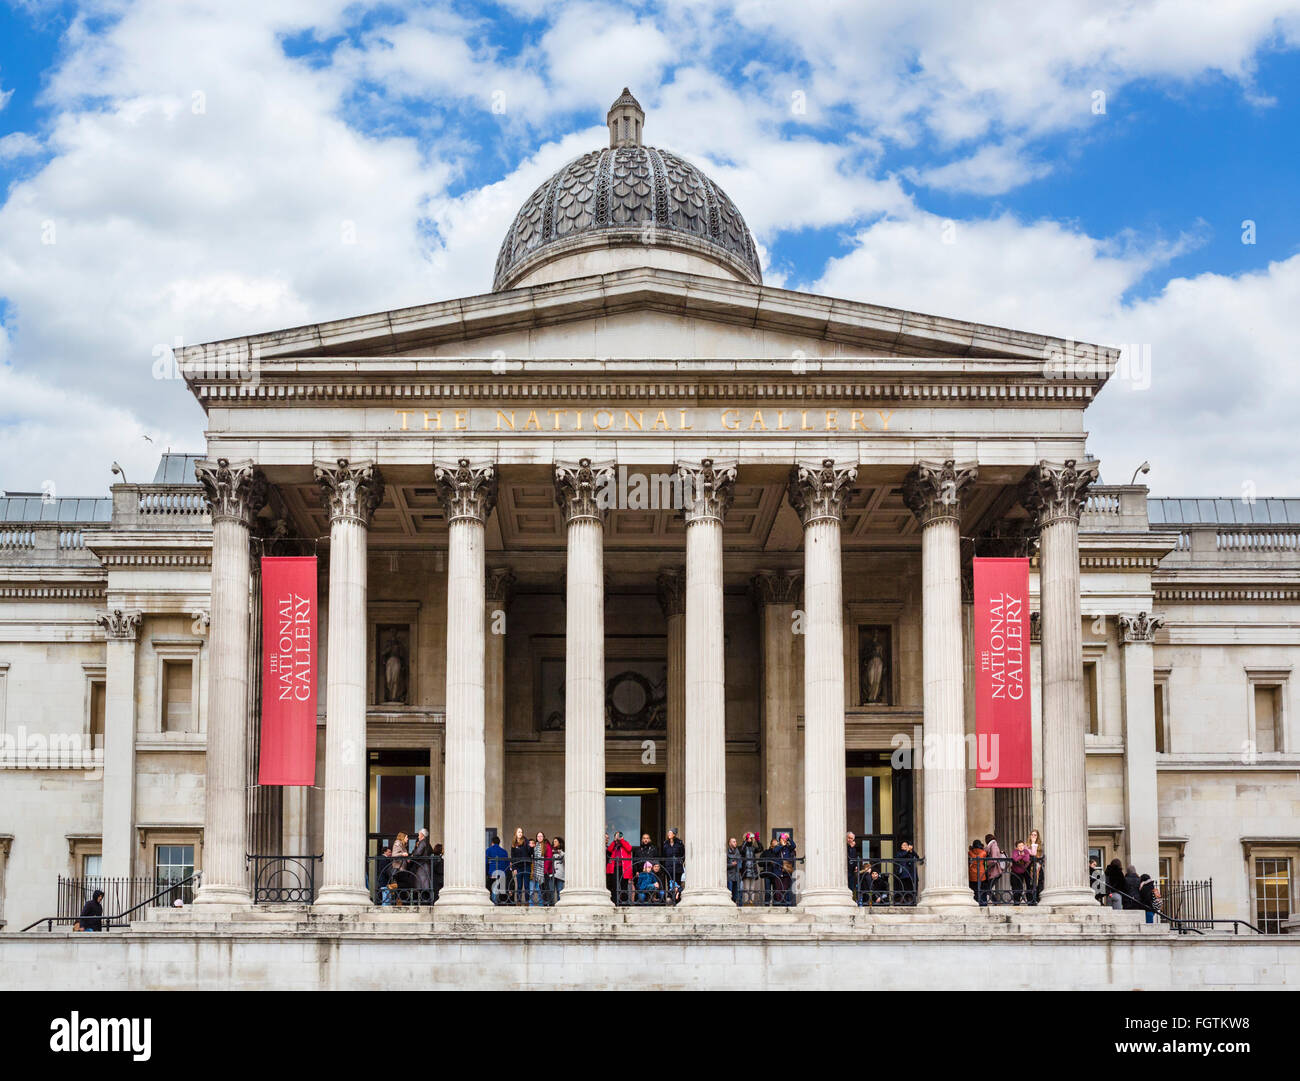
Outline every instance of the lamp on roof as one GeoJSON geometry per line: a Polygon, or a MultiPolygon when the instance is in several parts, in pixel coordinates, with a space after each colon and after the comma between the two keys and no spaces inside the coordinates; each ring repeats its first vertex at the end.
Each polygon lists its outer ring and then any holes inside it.
{"type": "Polygon", "coordinates": [[[111,466],[111,473],[115,475],[120,475],[123,483],[128,483],[124,470],[118,462],[114,461],[111,466]]]}
{"type": "Polygon", "coordinates": [[[1151,467],[1149,461],[1144,461],[1135,471],[1130,481],[1130,486],[1134,485],[1139,474],[1149,474],[1151,467]]]}

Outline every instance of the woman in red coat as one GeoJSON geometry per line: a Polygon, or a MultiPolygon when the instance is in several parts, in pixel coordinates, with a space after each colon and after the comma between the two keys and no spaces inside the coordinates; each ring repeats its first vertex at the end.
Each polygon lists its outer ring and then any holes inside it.
{"type": "Polygon", "coordinates": [[[607,852],[608,857],[606,869],[607,878],[612,875],[616,889],[614,899],[616,904],[622,904],[631,898],[631,885],[633,865],[632,848],[620,831],[616,831],[613,841],[608,845],[607,852]]]}

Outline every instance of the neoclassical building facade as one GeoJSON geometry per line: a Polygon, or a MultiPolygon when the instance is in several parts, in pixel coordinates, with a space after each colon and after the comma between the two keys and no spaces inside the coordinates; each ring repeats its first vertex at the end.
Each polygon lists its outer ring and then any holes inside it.
{"type": "Polygon", "coordinates": [[[1095,906],[1087,858],[1118,859],[1169,880],[1214,878],[1216,912],[1280,929],[1294,911],[1300,852],[1300,757],[1292,673],[1300,654],[1300,500],[1152,500],[1143,486],[1100,484],[1084,420],[1118,355],[1103,347],[763,286],[754,240],[732,201],[693,164],[643,143],[644,113],[626,91],[609,112],[610,145],[566,164],[524,203],[503,241],[491,293],[186,348],[178,367],[209,418],[202,453],[165,456],[153,483],[117,483],[109,499],[53,500],[10,492],[0,505],[0,917],[10,931],[53,910],[58,876],[174,877],[202,868],[194,911],[220,914],[255,902],[251,856],[319,856],[313,903],[324,913],[371,907],[373,859],[396,832],[426,829],[445,849],[443,889],[431,917],[491,912],[483,853],[492,832],[564,834],[568,859],[561,908],[607,908],[605,831],[680,833],[687,847],[682,908],[728,911],[727,839],[790,831],[801,856],[798,904],[808,914],[852,909],[843,847],[850,828],[878,860],[912,841],[924,858],[920,906],[937,912],[969,910],[967,843],[995,831],[1006,846],[1039,829],[1048,858],[1044,906],[1064,912],[1095,906]],[[1034,787],[996,792],[975,786],[971,558],[1031,556],[1034,787]],[[259,558],[316,555],[320,598],[316,785],[259,787],[259,558]]]}

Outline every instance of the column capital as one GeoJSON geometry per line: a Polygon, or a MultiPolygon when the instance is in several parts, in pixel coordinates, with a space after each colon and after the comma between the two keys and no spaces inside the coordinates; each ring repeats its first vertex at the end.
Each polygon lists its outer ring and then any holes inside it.
{"type": "Polygon", "coordinates": [[[686,575],[683,567],[661,569],[656,579],[659,602],[665,617],[684,614],[686,603],[686,575]]]}
{"type": "Polygon", "coordinates": [[[268,489],[265,477],[251,459],[232,462],[227,458],[195,462],[195,477],[202,486],[213,522],[224,519],[235,521],[247,527],[265,503],[268,489]]]}
{"type": "Polygon", "coordinates": [[[333,463],[316,461],[313,472],[324,496],[329,511],[331,523],[341,520],[353,520],[368,528],[375,510],[383,499],[384,481],[379,467],[372,462],[340,458],[333,463]]]}
{"type": "Polygon", "coordinates": [[[974,463],[957,463],[951,459],[941,461],[918,461],[903,481],[902,492],[904,501],[923,528],[937,522],[947,520],[960,521],[963,492],[978,479],[978,466],[974,463]]]}
{"type": "Polygon", "coordinates": [[[1019,501],[1035,518],[1039,529],[1059,520],[1072,520],[1077,524],[1084,504],[1088,487],[1098,479],[1099,463],[1090,460],[1079,463],[1073,459],[1058,464],[1043,460],[1036,465],[1021,484],[1018,494],[1019,501]]]}
{"type": "Polygon", "coordinates": [[[733,499],[736,470],[736,461],[718,462],[711,458],[704,458],[697,464],[682,462],[676,463],[685,520],[688,526],[695,522],[710,520],[721,522],[733,499]]]}
{"type": "Polygon", "coordinates": [[[139,626],[142,619],[142,612],[138,610],[114,609],[96,614],[96,623],[104,628],[107,638],[132,641],[136,639],[139,626]]]}
{"type": "Polygon", "coordinates": [[[1128,644],[1142,642],[1153,642],[1155,633],[1166,622],[1162,617],[1150,615],[1146,612],[1140,612],[1135,614],[1121,614],[1116,617],[1123,636],[1123,643],[1128,644]]]}
{"type": "Polygon", "coordinates": [[[440,498],[448,521],[469,520],[485,523],[495,507],[498,488],[497,475],[494,465],[488,461],[473,462],[467,458],[461,458],[453,465],[435,465],[434,474],[440,498]]]}
{"type": "Polygon", "coordinates": [[[488,569],[486,574],[485,591],[485,597],[488,602],[494,603],[503,608],[507,607],[513,592],[516,577],[512,569],[507,566],[501,566],[488,569]]]}
{"type": "Polygon", "coordinates": [[[576,520],[588,519],[604,523],[611,500],[610,488],[615,480],[614,462],[595,463],[589,458],[583,458],[576,462],[557,462],[555,475],[556,499],[563,512],[566,525],[576,520]]]}
{"type": "Polygon", "coordinates": [[[751,579],[751,588],[756,602],[760,608],[771,605],[793,605],[797,603],[801,588],[803,575],[800,571],[772,570],[760,570],[751,579]]]}
{"type": "Polygon", "coordinates": [[[826,458],[817,466],[793,465],[790,473],[787,491],[789,501],[798,514],[804,527],[821,520],[841,521],[844,503],[857,477],[857,465],[836,466],[834,459],[826,458]]]}

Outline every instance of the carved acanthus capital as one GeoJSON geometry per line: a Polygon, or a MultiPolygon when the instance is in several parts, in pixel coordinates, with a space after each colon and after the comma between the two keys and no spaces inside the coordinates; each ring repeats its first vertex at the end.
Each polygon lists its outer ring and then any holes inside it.
{"type": "Polygon", "coordinates": [[[857,475],[857,466],[836,466],[834,459],[822,459],[820,467],[812,467],[795,464],[791,470],[787,492],[790,503],[799,515],[804,527],[821,520],[839,521],[842,517],[843,507],[857,475]]]}
{"type": "Polygon", "coordinates": [[[949,520],[960,521],[963,492],[978,479],[978,467],[973,463],[958,464],[950,459],[942,462],[922,461],[917,463],[904,480],[902,491],[904,501],[922,527],[941,521],[949,520]]]}
{"type": "Polygon", "coordinates": [[[115,609],[96,614],[96,623],[103,627],[108,638],[123,640],[132,640],[136,638],[139,626],[142,619],[142,612],[138,610],[130,610],[115,609]]]}
{"type": "Polygon", "coordinates": [[[213,522],[230,519],[248,527],[266,501],[268,488],[265,477],[251,459],[232,463],[229,459],[221,458],[214,461],[205,460],[194,463],[196,478],[202,486],[213,522]]]}
{"type": "Polygon", "coordinates": [[[434,476],[448,522],[465,519],[486,523],[496,503],[498,487],[497,475],[493,464],[486,462],[472,463],[468,458],[460,458],[454,466],[435,466],[434,476]]]}
{"type": "Polygon", "coordinates": [[[566,524],[583,519],[592,519],[603,523],[613,501],[615,476],[614,463],[594,463],[588,458],[584,458],[575,463],[557,463],[555,478],[557,503],[563,511],[566,524]]]}
{"type": "Polygon", "coordinates": [[[377,465],[371,462],[355,462],[341,457],[335,463],[317,462],[314,468],[314,475],[320,487],[330,514],[330,521],[353,520],[368,528],[374,512],[382,500],[385,482],[377,465]]]}
{"type": "Polygon", "coordinates": [[[516,576],[509,566],[489,568],[486,573],[485,592],[485,597],[488,603],[493,604],[503,609],[508,607],[516,580],[516,576]]]}
{"type": "Polygon", "coordinates": [[[686,576],[684,567],[661,569],[657,577],[657,591],[660,605],[666,618],[685,613],[686,597],[686,576]]]}
{"type": "Polygon", "coordinates": [[[678,462],[677,467],[685,519],[688,526],[694,522],[708,520],[721,522],[733,499],[736,473],[736,464],[734,460],[726,463],[715,463],[714,459],[705,458],[697,465],[678,462]]]}
{"type": "Polygon", "coordinates": [[[1035,519],[1039,530],[1056,521],[1071,520],[1077,523],[1085,501],[1088,487],[1095,482],[1099,474],[1099,464],[1094,461],[1086,461],[1081,464],[1072,459],[1059,464],[1042,461],[1032,469],[1021,485],[1018,494],[1021,503],[1035,519]]]}
{"type": "Polygon", "coordinates": [[[802,574],[797,571],[764,571],[757,572],[751,579],[751,586],[756,603],[761,607],[772,605],[793,605],[797,603],[802,585],[802,574]]]}
{"type": "Polygon", "coordinates": [[[1146,612],[1140,612],[1134,615],[1122,614],[1116,617],[1125,643],[1152,642],[1156,631],[1165,623],[1163,617],[1150,615],[1146,612]]]}

